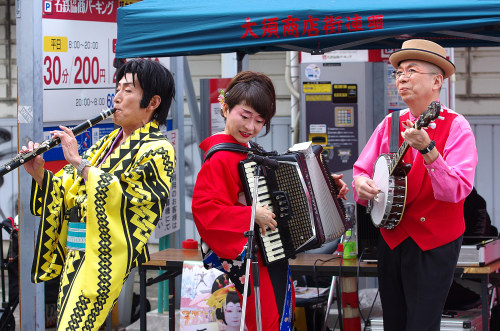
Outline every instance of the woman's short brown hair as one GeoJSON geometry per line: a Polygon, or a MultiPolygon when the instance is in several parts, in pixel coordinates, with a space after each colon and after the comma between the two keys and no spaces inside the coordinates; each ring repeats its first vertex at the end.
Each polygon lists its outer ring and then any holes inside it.
{"type": "Polygon", "coordinates": [[[272,118],[276,112],[276,97],[274,85],[269,77],[262,73],[250,71],[244,71],[237,74],[230,82],[225,94],[225,101],[230,112],[237,104],[244,104],[251,107],[265,119],[266,135],[270,130],[270,123],[272,118]]]}

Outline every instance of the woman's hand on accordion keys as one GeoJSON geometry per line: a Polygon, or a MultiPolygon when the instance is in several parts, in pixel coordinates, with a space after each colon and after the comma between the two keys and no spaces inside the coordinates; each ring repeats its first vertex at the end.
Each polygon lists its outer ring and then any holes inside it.
{"type": "Polygon", "coordinates": [[[342,180],[343,176],[343,174],[333,174],[331,175],[339,191],[339,193],[337,196],[337,198],[347,200],[346,195],[349,191],[348,187],[344,181],[342,180]]]}
{"type": "Polygon", "coordinates": [[[255,216],[255,223],[260,227],[260,231],[262,235],[265,235],[266,231],[267,228],[273,231],[276,229],[277,223],[275,219],[276,215],[271,211],[269,210],[267,205],[263,207],[259,206],[256,207],[255,216]]]}

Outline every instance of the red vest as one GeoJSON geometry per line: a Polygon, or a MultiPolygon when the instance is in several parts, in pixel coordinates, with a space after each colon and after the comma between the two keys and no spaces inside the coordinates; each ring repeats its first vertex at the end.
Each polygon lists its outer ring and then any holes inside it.
{"type": "MultiPolygon", "coordinates": [[[[439,201],[434,198],[430,177],[424,163],[423,156],[419,153],[413,161],[409,150],[405,155],[404,161],[413,165],[407,177],[407,191],[405,207],[402,220],[396,228],[390,230],[381,228],[381,234],[388,245],[393,249],[408,237],[412,238],[422,250],[429,250],[446,244],[455,240],[463,234],[465,230],[463,211],[464,200],[454,203],[439,201]]],[[[458,115],[442,110],[441,115],[445,119],[436,120],[436,129],[426,128],[429,138],[435,141],[437,150],[442,154],[453,120],[458,115]]],[[[401,123],[410,117],[408,112],[400,117],[400,132],[404,131],[401,123]]],[[[403,142],[400,134],[399,139],[399,146],[403,142]]],[[[388,130],[386,134],[390,134],[390,124],[388,130]]]]}

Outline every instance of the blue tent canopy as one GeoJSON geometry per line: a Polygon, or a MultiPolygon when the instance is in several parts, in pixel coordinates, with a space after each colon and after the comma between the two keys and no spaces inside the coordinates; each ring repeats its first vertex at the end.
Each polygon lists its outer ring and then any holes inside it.
{"type": "Polygon", "coordinates": [[[131,5],[119,8],[117,16],[118,32],[116,51],[116,58],[193,55],[232,52],[254,53],[263,51],[296,50],[318,54],[339,49],[370,49],[399,48],[404,40],[411,38],[423,38],[436,41],[444,47],[483,46],[500,46],[500,0],[417,0],[410,1],[394,0],[357,0],[353,1],[337,0],[252,0],[248,1],[230,0],[178,0],[174,1],[156,0],[145,0],[131,5]]]}

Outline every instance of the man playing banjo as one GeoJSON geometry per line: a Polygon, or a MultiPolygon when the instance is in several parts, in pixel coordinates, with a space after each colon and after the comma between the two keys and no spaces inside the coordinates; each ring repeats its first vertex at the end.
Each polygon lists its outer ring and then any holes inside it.
{"type": "MultiPolygon", "coordinates": [[[[399,139],[397,146],[404,144],[410,145],[400,163],[410,164],[411,168],[403,179],[403,210],[397,223],[387,227],[383,222],[373,224],[380,227],[381,237],[378,247],[378,275],[385,330],[439,330],[441,315],[453,277],[465,228],[463,209],[464,200],[471,191],[473,186],[477,155],[474,136],[469,124],[463,116],[439,103],[440,90],[444,80],[454,74],[455,66],[447,59],[445,50],[436,43],[420,39],[414,39],[403,42],[402,49],[393,52],[389,59],[395,70],[393,74],[399,94],[409,108],[399,111],[399,125],[395,126],[396,135],[399,139]],[[433,125],[423,128],[416,125],[417,120],[426,114],[431,105],[437,105],[441,112],[433,125]]],[[[369,200],[373,204],[393,200],[393,189],[384,191],[381,179],[374,175],[375,165],[380,155],[389,153],[392,115],[388,115],[377,127],[354,165],[353,174],[354,199],[360,204],[367,205],[369,200]]]]}

